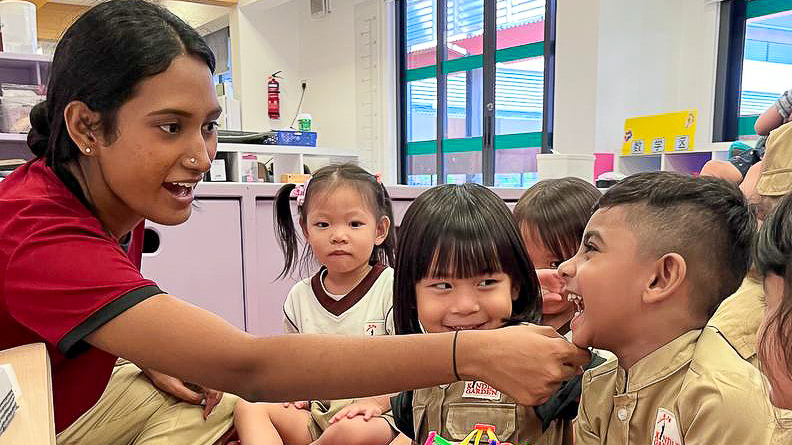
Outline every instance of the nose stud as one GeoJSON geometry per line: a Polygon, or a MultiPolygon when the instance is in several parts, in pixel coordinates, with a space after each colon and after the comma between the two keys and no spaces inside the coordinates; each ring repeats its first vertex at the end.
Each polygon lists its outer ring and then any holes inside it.
{"type": "Polygon", "coordinates": [[[191,164],[195,164],[197,162],[196,158],[192,157],[188,159],[191,164]]]}

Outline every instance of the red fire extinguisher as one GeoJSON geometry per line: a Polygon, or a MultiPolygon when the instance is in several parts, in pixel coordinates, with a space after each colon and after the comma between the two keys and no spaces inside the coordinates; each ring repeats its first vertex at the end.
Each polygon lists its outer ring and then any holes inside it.
{"type": "Polygon", "coordinates": [[[280,92],[278,79],[282,79],[278,74],[282,71],[277,71],[268,78],[268,113],[270,119],[280,119],[280,103],[279,94],[280,92]]]}

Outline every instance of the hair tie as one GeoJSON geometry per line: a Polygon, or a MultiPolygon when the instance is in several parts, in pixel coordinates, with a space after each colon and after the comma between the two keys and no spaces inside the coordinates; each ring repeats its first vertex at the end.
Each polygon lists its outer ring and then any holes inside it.
{"type": "Polygon", "coordinates": [[[302,207],[305,201],[305,197],[308,186],[311,179],[310,175],[303,184],[298,184],[292,192],[291,196],[296,198],[296,200],[298,207],[302,207]]]}
{"type": "Polygon", "coordinates": [[[375,173],[374,175],[377,183],[382,184],[382,174],[379,172],[375,173]]]}

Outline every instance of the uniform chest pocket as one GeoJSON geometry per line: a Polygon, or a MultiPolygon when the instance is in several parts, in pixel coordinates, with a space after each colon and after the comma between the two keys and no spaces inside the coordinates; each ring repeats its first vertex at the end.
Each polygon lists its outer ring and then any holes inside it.
{"type": "Polygon", "coordinates": [[[428,431],[422,431],[422,425],[424,418],[426,410],[426,405],[421,405],[412,407],[413,421],[413,425],[414,441],[419,441],[423,442],[421,439],[425,437],[424,435],[428,435],[428,431]]]}
{"type": "MultiPolygon", "coordinates": [[[[455,441],[462,441],[474,428],[475,424],[490,424],[496,427],[495,433],[500,441],[508,441],[515,432],[516,424],[516,405],[507,403],[453,403],[448,405],[448,413],[445,423],[445,427],[449,434],[451,439],[455,441]]],[[[488,438],[485,432],[480,443],[486,444],[488,438]]]]}

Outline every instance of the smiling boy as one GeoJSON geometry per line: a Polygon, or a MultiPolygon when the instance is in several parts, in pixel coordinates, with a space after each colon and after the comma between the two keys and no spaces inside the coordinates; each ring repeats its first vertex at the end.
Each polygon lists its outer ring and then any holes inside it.
{"type": "Polygon", "coordinates": [[[702,445],[707,444],[769,443],[772,419],[757,369],[741,358],[716,329],[704,326],[721,301],[736,290],[747,271],[755,220],[739,190],[719,179],[689,177],[667,172],[655,172],[633,175],[611,188],[598,202],[596,211],[588,223],[579,252],[558,269],[579,309],[571,324],[575,344],[611,350],[618,359],[584,373],[583,391],[575,433],[577,445],[602,444],[702,445]]]}

